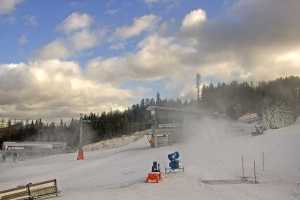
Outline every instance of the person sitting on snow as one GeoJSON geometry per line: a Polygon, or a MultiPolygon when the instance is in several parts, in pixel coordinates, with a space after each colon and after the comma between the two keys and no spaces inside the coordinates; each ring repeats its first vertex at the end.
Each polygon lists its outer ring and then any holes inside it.
{"type": "Polygon", "coordinates": [[[152,165],[152,172],[160,172],[160,164],[156,161],[154,161],[152,165]]]}

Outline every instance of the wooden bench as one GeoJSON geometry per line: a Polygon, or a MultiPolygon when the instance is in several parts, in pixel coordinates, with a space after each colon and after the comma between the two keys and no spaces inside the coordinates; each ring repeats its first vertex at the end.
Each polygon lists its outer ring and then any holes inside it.
{"type": "Polygon", "coordinates": [[[0,200],[30,200],[42,198],[46,198],[56,196],[58,196],[57,182],[56,179],[52,179],[54,180],[43,181],[45,182],[34,183],[30,183],[25,186],[22,186],[14,188],[8,190],[0,191],[0,200]]]}
{"type": "Polygon", "coordinates": [[[0,199],[3,200],[9,200],[13,199],[18,200],[28,199],[31,197],[28,194],[28,188],[25,186],[20,186],[22,187],[17,187],[12,189],[1,191],[0,192],[0,199]]]}

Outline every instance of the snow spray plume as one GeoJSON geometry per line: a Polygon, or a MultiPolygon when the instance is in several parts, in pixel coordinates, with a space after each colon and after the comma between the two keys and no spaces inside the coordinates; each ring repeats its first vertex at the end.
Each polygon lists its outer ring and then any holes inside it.
{"type": "Polygon", "coordinates": [[[82,137],[81,140],[81,144],[82,146],[93,143],[97,141],[97,134],[95,130],[94,131],[90,123],[83,123],[82,132],[83,130],[81,137],[82,137]]]}

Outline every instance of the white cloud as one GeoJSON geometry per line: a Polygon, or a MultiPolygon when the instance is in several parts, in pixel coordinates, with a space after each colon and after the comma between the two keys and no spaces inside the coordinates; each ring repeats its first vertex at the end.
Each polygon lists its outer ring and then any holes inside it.
{"type": "Polygon", "coordinates": [[[68,35],[66,38],[61,39],[57,39],[49,43],[40,49],[36,52],[36,58],[44,60],[45,59],[65,59],[70,57],[85,50],[88,50],[93,48],[99,45],[103,40],[107,32],[103,31],[92,31],[88,29],[85,29],[68,35]]]}
{"type": "Polygon", "coordinates": [[[87,66],[90,78],[119,85],[129,80],[145,81],[150,80],[163,80],[164,84],[160,87],[165,87],[173,91],[175,95],[185,91],[187,87],[193,88],[194,82],[194,77],[197,72],[201,73],[204,82],[229,82],[233,80],[243,81],[248,80],[256,81],[273,79],[281,76],[292,75],[300,75],[300,43],[299,39],[300,29],[298,25],[300,4],[293,0],[282,1],[278,0],[247,0],[239,1],[227,10],[222,17],[212,20],[208,19],[204,10],[200,9],[193,10],[185,16],[177,32],[165,32],[164,34],[152,33],[139,44],[135,52],[112,58],[99,58],[91,60],[87,66]]]}
{"type": "Polygon", "coordinates": [[[160,19],[158,16],[154,15],[147,15],[137,18],[135,18],[133,24],[129,26],[124,26],[117,29],[115,33],[116,36],[121,38],[126,39],[137,36],[146,31],[148,31],[152,30],[159,21],[160,19]]]}
{"type": "Polygon", "coordinates": [[[200,27],[202,23],[206,21],[207,19],[206,13],[205,11],[201,9],[191,11],[188,15],[186,15],[182,23],[181,29],[183,30],[196,29],[200,27]]]}
{"type": "Polygon", "coordinates": [[[58,29],[66,33],[71,33],[71,32],[80,30],[85,29],[90,27],[93,22],[93,18],[89,15],[85,13],[76,12],[72,12],[58,27],[58,29]]]}
{"type": "Polygon", "coordinates": [[[274,59],[276,61],[274,62],[281,63],[288,63],[296,65],[299,65],[300,63],[300,47],[299,49],[295,49],[290,51],[288,51],[282,54],[276,55],[274,59]]]}
{"type": "Polygon", "coordinates": [[[117,88],[107,83],[103,84],[98,83],[85,78],[82,74],[80,67],[77,63],[57,60],[36,61],[38,62],[14,64],[8,64],[0,65],[0,93],[3,98],[0,99],[0,116],[15,118],[36,118],[41,117],[50,119],[64,117],[77,117],[79,113],[98,112],[106,111],[112,109],[125,108],[133,95],[130,91],[117,88]]]}
{"type": "Polygon", "coordinates": [[[37,49],[36,55],[37,53],[37,58],[40,59],[44,60],[45,59],[61,59],[69,57],[72,53],[70,49],[67,48],[65,43],[62,41],[58,40],[54,40],[45,46],[38,50],[37,49]]]}
{"type": "Polygon", "coordinates": [[[105,34],[106,33],[102,31],[98,32],[94,32],[89,30],[84,30],[77,32],[72,35],[68,38],[68,42],[70,43],[71,48],[75,50],[76,51],[80,51],[93,48],[97,46],[101,41],[103,38],[105,34]]]}
{"type": "Polygon", "coordinates": [[[96,80],[106,82],[110,82],[115,84],[119,84],[127,80],[154,80],[163,78],[167,76],[172,76],[176,75],[180,76],[181,68],[185,65],[183,60],[180,59],[193,52],[193,49],[176,43],[174,37],[162,37],[156,34],[145,38],[139,45],[138,51],[135,53],[127,55],[123,57],[101,58],[97,58],[90,61],[87,66],[87,72],[90,77],[96,80]]]}
{"type": "Polygon", "coordinates": [[[9,14],[15,10],[17,5],[23,2],[23,0],[1,0],[0,3],[0,15],[2,14],[6,15],[4,14],[9,14]]]}
{"type": "Polygon", "coordinates": [[[66,33],[64,37],[58,38],[54,40],[47,44],[37,51],[36,58],[41,59],[64,59],[68,58],[85,50],[91,49],[99,45],[104,39],[107,33],[105,29],[96,29],[91,27],[92,19],[88,14],[82,13],[72,13],[59,25],[59,29],[66,33]]]}

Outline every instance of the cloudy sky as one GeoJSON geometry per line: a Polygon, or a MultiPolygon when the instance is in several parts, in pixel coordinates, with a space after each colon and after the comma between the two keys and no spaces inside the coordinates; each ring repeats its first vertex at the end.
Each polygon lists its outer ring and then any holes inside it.
{"type": "Polygon", "coordinates": [[[195,73],[201,73],[202,83],[240,81],[257,81],[274,79],[281,76],[300,75],[300,0],[294,0],[129,0],[53,0],[49,1],[33,0],[0,0],[0,118],[32,119],[41,118],[51,119],[76,117],[83,112],[99,112],[125,108],[132,103],[139,102],[142,97],[153,97],[158,90],[163,97],[194,97],[195,73]]]}

